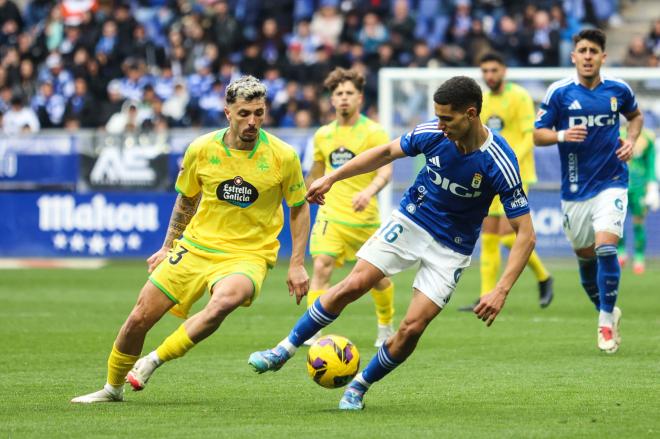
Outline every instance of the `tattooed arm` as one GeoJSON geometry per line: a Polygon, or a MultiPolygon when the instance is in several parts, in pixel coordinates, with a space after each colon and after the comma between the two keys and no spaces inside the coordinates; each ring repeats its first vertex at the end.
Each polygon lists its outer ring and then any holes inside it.
{"type": "Polygon", "coordinates": [[[148,267],[148,272],[151,273],[166,256],[168,251],[172,248],[173,241],[181,236],[186,227],[195,213],[199,202],[201,198],[201,192],[193,197],[186,197],[180,194],[177,196],[170,220],[165,239],[161,248],[155,253],[147,259],[148,267]]]}

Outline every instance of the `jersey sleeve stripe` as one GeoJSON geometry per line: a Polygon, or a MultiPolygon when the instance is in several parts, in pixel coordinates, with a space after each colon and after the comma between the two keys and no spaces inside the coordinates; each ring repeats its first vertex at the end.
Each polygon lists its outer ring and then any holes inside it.
{"type": "Polygon", "coordinates": [[[513,177],[512,179],[515,185],[520,183],[519,175],[515,167],[508,157],[501,148],[500,146],[495,143],[492,143],[492,146],[495,153],[499,155],[505,165],[508,165],[507,168],[513,177]]]}
{"type": "Polygon", "coordinates": [[[502,173],[509,186],[509,188],[513,188],[514,187],[509,176],[504,170],[502,166],[493,152],[490,148],[486,149],[486,150],[491,156],[495,162],[502,173]]]}
{"type": "Polygon", "coordinates": [[[515,172],[509,167],[507,165],[502,158],[502,156],[499,151],[494,148],[494,144],[491,143],[488,148],[488,150],[502,172],[507,178],[507,180],[512,186],[516,184],[515,172]]]}
{"type": "Polygon", "coordinates": [[[416,131],[415,134],[430,133],[442,133],[442,130],[432,129],[423,129],[425,130],[416,131]]]}
{"type": "Polygon", "coordinates": [[[573,78],[565,78],[565,79],[558,81],[554,83],[549,87],[545,97],[544,96],[543,103],[547,105],[548,105],[550,100],[552,96],[556,90],[567,85],[568,85],[573,82],[573,78]]]}

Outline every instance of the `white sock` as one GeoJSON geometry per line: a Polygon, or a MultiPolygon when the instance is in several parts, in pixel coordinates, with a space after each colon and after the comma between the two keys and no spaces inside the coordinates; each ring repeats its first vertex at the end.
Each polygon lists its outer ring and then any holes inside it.
{"type": "Polygon", "coordinates": [[[365,387],[368,388],[370,387],[371,383],[369,383],[364,379],[363,374],[361,371],[354,379],[355,380],[365,387]]]}
{"type": "Polygon", "coordinates": [[[605,326],[606,327],[612,328],[614,323],[614,318],[613,313],[609,312],[610,313],[601,310],[599,314],[599,327],[605,326]]]}
{"type": "Polygon", "coordinates": [[[158,356],[156,349],[148,354],[148,357],[158,366],[160,366],[163,362],[158,356]]]}
{"type": "Polygon", "coordinates": [[[123,384],[118,387],[112,386],[111,384],[107,383],[103,386],[106,391],[114,396],[117,396],[123,394],[123,384]]]}
{"type": "Polygon", "coordinates": [[[277,344],[285,349],[286,349],[290,356],[293,357],[295,354],[298,348],[292,344],[289,340],[287,335],[287,337],[281,341],[281,342],[277,344]]]}

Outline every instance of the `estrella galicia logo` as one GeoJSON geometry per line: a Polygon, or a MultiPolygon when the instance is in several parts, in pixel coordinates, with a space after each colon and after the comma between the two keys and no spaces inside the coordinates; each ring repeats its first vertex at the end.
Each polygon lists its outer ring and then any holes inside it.
{"type": "Polygon", "coordinates": [[[486,123],[487,127],[492,130],[497,132],[501,132],[504,129],[505,125],[504,120],[498,116],[494,115],[489,117],[486,123]]]}
{"type": "Polygon", "coordinates": [[[338,168],[356,156],[354,153],[343,146],[341,146],[330,153],[329,157],[331,166],[333,168],[338,168]]]}
{"type": "Polygon", "coordinates": [[[623,210],[623,202],[620,198],[616,198],[614,202],[616,208],[621,211],[623,210]]]}
{"type": "Polygon", "coordinates": [[[256,201],[259,195],[258,191],[253,185],[246,181],[241,176],[237,176],[233,179],[224,181],[219,184],[216,190],[216,194],[219,200],[222,200],[245,209],[256,201]]]}

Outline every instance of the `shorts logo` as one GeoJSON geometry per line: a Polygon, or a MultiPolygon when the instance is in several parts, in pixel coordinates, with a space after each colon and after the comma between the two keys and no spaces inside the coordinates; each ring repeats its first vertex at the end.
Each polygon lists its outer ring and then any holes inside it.
{"type": "Polygon", "coordinates": [[[486,126],[490,129],[499,132],[503,130],[505,126],[504,120],[498,116],[496,115],[492,115],[494,116],[490,116],[486,122],[486,126]]]}
{"type": "Polygon", "coordinates": [[[459,268],[455,270],[454,275],[454,279],[455,283],[459,283],[458,282],[462,274],[463,270],[462,268],[459,268]]]}
{"type": "Polygon", "coordinates": [[[411,203],[409,203],[406,207],[406,211],[411,214],[414,214],[416,210],[416,208],[415,204],[411,203]]]}
{"type": "Polygon", "coordinates": [[[482,175],[478,173],[475,173],[471,184],[472,188],[476,189],[480,188],[481,183],[482,179],[482,175]]]}
{"type": "Polygon", "coordinates": [[[330,153],[329,157],[331,168],[338,168],[356,156],[354,153],[343,146],[341,146],[330,153]]]}
{"type": "Polygon", "coordinates": [[[618,107],[618,102],[616,98],[617,97],[611,97],[610,101],[611,107],[611,111],[616,112],[618,107]]]}
{"type": "Polygon", "coordinates": [[[621,211],[623,210],[623,202],[620,198],[616,198],[614,202],[616,208],[621,211]]]}
{"type": "Polygon", "coordinates": [[[241,176],[237,176],[233,179],[224,181],[219,184],[216,190],[216,194],[219,200],[225,201],[238,207],[245,208],[249,206],[255,202],[259,195],[258,191],[253,185],[246,181],[241,176]]]}

